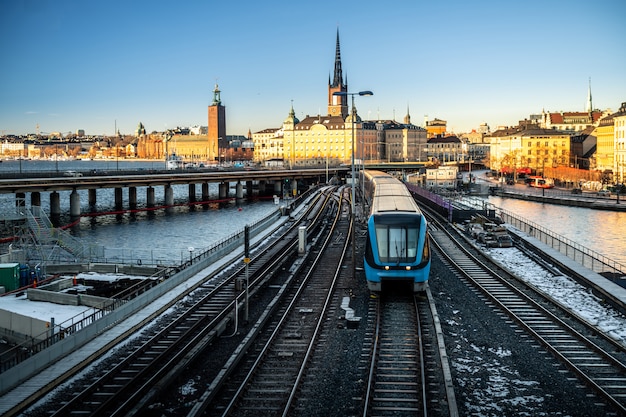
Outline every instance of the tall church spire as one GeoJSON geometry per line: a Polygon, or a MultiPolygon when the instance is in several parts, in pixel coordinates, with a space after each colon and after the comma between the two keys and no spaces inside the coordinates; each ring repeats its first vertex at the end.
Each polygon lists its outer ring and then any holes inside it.
{"type": "Polygon", "coordinates": [[[591,87],[591,78],[589,78],[588,94],[587,103],[587,107],[586,111],[590,114],[593,110],[592,100],[591,87]]]}
{"type": "Polygon", "coordinates": [[[335,56],[334,75],[333,82],[331,86],[334,87],[338,87],[343,86],[343,80],[341,60],[340,46],[339,35],[338,29],[337,28],[336,39],[336,51],[335,56]]]}
{"type": "Polygon", "coordinates": [[[345,119],[348,115],[348,104],[347,96],[337,96],[333,94],[336,92],[347,92],[347,80],[344,85],[341,60],[340,48],[339,33],[337,28],[336,39],[336,47],[334,67],[334,73],[332,83],[329,76],[328,99],[328,114],[332,116],[340,116],[345,119]]]}

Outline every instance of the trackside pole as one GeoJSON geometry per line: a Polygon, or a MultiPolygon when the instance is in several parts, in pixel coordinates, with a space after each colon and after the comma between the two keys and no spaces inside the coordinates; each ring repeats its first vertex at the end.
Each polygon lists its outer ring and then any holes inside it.
{"type": "Polygon", "coordinates": [[[248,320],[249,306],[249,293],[248,289],[249,279],[249,270],[250,256],[249,249],[250,245],[249,236],[249,226],[246,224],[244,232],[244,252],[245,274],[245,301],[244,320],[247,324],[248,320]]]}

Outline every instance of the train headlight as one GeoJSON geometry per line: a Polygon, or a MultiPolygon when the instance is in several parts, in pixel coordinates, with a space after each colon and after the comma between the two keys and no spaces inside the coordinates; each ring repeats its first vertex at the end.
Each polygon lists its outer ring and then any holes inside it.
{"type": "Polygon", "coordinates": [[[409,271],[411,270],[411,266],[406,266],[406,270],[409,271]]]}
{"type": "Polygon", "coordinates": [[[384,269],[387,270],[389,270],[389,266],[387,265],[385,265],[384,269]]]}

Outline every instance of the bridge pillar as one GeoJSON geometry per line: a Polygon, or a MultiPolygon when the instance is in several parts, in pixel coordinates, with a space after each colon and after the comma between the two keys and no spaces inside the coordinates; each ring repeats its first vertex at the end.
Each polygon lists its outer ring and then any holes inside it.
{"type": "Polygon", "coordinates": [[[36,206],[40,207],[41,205],[41,196],[40,192],[31,192],[31,208],[32,206],[36,206]]]}
{"type": "Polygon", "coordinates": [[[151,208],[155,206],[155,190],[152,186],[148,186],[146,190],[146,194],[147,206],[149,208],[151,208]]]}
{"type": "Polygon", "coordinates": [[[246,194],[248,198],[251,198],[253,195],[253,181],[246,181],[246,194]]]}
{"type": "Polygon", "coordinates": [[[88,203],[90,207],[95,207],[97,203],[97,190],[95,189],[89,189],[88,192],[88,203]]]}
{"type": "Polygon", "coordinates": [[[114,189],[115,203],[115,209],[119,211],[123,209],[123,189],[118,187],[114,189]]]}
{"type": "Polygon", "coordinates": [[[274,181],[273,187],[274,191],[274,194],[279,196],[283,197],[282,188],[282,182],[280,181],[274,181]]]}
{"type": "Polygon", "coordinates": [[[243,199],[243,184],[240,182],[239,181],[236,185],[236,198],[239,199],[243,199]]]}
{"type": "Polygon", "coordinates": [[[196,201],[196,184],[192,183],[190,183],[188,187],[189,189],[189,202],[191,203],[195,203],[196,201]]]}
{"type": "Polygon", "coordinates": [[[259,185],[258,187],[259,191],[259,195],[263,196],[264,195],[266,194],[266,185],[267,185],[266,181],[262,180],[260,182],[259,180],[259,185]]]}
{"type": "Polygon", "coordinates": [[[134,211],[137,207],[137,191],[136,187],[132,186],[128,188],[129,196],[129,208],[134,211]]]}
{"type": "Polygon", "coordinates": [[[50,195],[50,211],[51,217],[60,217],[61,213],[60,202],[60,196],[58,192],[57,191],[53,191],[50,195]]]}
{"type": "Polygon", "coordinates": [[[164,186],[164,195],[165,201],[166,209],[170,209],[169,206],[173,206],[174,202],[174,197],[173,190],[172,186],[168,184],[164,186]]]}
{"type": "Polygon", "coordinates": [[[202,201],[206,202],[207,201],[209,200],[209,184],[207,183],[202,183],[201,188],[202,197],[202,201]]]}
{"type": "Polygon", "coordinates": [[[25,205],[25,197],[26,199],[25,193],[21,192],[17,192],[15,195],[15,203],[16,207],[24,207],[25,205]]]}
{"type": "Polygon", "coordinates": [[[75,189],[71,191],[70,198],[70,214],[71,218],[80,217],[81,212],[80,201],[80,196],[77,190],[75,189]]]}
{"type": "Polygon", "coordinates": [[[227,182],[223,182],[219,184],[219,199],[224,199],[228,197],[229,185],[229,183],[227,182]]]}

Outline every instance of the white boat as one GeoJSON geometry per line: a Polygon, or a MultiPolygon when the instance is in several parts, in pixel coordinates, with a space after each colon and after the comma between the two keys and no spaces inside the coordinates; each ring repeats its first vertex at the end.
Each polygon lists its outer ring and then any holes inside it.
{"type": "Polygon", "coordinates": [[[182,169],[184,166],[183,158],[179,156],[178,156],[174,153],[173,153],[167,157],[166,162],[166,167],[169,171],[170,170],[182,169]]]}

